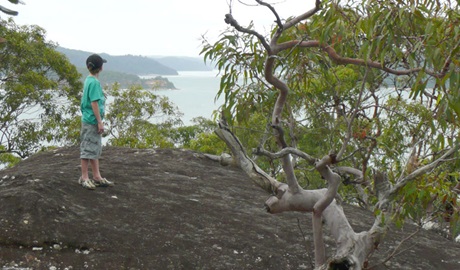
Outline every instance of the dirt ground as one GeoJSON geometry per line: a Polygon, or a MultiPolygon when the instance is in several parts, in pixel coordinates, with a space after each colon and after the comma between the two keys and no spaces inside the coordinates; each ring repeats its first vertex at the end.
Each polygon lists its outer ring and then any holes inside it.
{"type": "MultiPolygon", "coordinates": [[[[265,212],[263,204],[269,195],[253,184],[243,172],[236,168],[222,166],[198,153],[183,150],[155,149],[104,148],[101,163],[102,175],[116,183],[114,187],[85,190],[76,183],[80,173],[78,148],[70,147],[36,154],[13,168],[0,171],[0,270],[23,269],[211,269],[313,269],[313,244],[311,230],[311,218],[310,214],[288,213],[273,215],[265,212]]],[[[392,229],[377,253],[370,259],[369,264],[374,269],[460,269],[460,245],[433,232],[421,231],[407,241],[401,241],[418,229],[414,226],[407,225],[402,229],[392,229]],[[387,263],[381,263],[397,246],[398,250],[387,263]]],[[[356,231],[368,230],[373,220],[372,213],[352,206],[344,206],[345,212],[356,231]]],[[[326,238],[329,255],[333,252],[334,244],[330,238],[326,238]]]]}

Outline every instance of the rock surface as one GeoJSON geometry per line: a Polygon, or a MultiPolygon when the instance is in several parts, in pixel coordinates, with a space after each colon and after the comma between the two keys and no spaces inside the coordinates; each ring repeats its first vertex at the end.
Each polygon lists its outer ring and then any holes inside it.
{"type": "MultiPolygon", "coordinates": [[[[116,182],[114,187],[87,190],[76,184],[80,173],[78,148],[70,147],[37,154],[14,167],[0,171],[0,269],[238,269],[313,269],[313,246],[311,230],[311,218],[310,214],[292,213],[272,215],[265,212],[263,204],[268,196],[263,190],[254,185],[242,171],[236,168],[222,166],[198,153],[174,149],[154,149],[104,148],[101,163],[102,176],[116,182]]],[[[378,251],[370,258],[369,265],[376,269],[460,269],[460,244],[444,238],[433,232],[421,231],[406,241],[400,242],[418,229],[414,226],[407,225],[402,229],[392,229],[378,251]],[[397,245],[399,250],[386,264],[381,263],[397,245]]],[[[356,231],[368,230],[373,220],[372,213],[346,204],[344,210],[356,231]]],[[[328,254],[332,254],[334,245],[328,237],[328,254]]]]}

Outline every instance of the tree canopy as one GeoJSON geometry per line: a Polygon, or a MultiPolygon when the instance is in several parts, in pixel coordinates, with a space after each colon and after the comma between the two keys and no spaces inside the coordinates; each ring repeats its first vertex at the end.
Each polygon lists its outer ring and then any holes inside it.
{"type": "Polygon", "coordinates": [[[81,74],[79,74],[74,66],[70,64],[65,56],[55,50],[56,45],[45,40],[45,30],[37,26],[19,26],[15,24],[13,19],[6,21],[0,21],[0,35],[6,38],[7,42],[0,44],[0,109],[2,113],[0,117],[0,146],[1,162],[11,162],[15,156],[24,158],[44,146],[59,142],[58,145],[74,140],[75,136],[79,129],[76,115],[79,111],[79,96],[82,85],[80,81],[81,74]]]}

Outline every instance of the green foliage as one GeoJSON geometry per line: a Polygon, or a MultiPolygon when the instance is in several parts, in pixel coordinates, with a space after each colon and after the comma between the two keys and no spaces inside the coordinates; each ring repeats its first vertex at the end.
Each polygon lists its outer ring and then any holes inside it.
{"type": "MultiPolygon", "coordinates": [[[[272,69],[290,89],[282,115],[281,123],[288,144],[318,158],[336,152],[346,145],[344,159],[339,165],[357,168],[364,173],[363,190],[371,196],[368,202],[375,202],[372,192],[372,177],[370,168],[386,172],[393,184],[417,169],[439,158],[446,149],[459,144],[460,86],[459,66],[460,34],[458,3],[434,1],[332,1],[322,1],[322,9],[308,20],[282,32],[277,44],[285,45],[289,42],[299,45],[270,56],[264,49],[260,40],[254,35],[240,32],[232,28],[227,29],[214,44],[204,43],[202,53],[205,60],[215,62],[222,76],[219,95],[224,97],[223,114],[239,136],[245,136],[242,140],[248,150],[257,145],[276,153],[273,138],[265,138],[265,126],[270,120],[273,108],[279,92],[265,80],[265,63],[268,58],[275,59],[272,69]],[[326,52],[325,48],[333,48],[340,57],[335,62],[326,52]],[[301,41],[319,41],[316,47],[300,47],[301,41]],[[395,74],[387,74],[386,70],[393,70],[395,74]],[[249,130],[244,135],[240,130],[249,130]],[[370,62],[379,64],[371,67],[370,62]],[[401,76],[403,70],[409,71],[401,76]]],[[[460,171],[457,154],[443,167],[439,167],[410,182],[395,199],[395,209],[401,209],[394,217],[398,222],[410,218],[419,220],[426,215],[426,208],[431,201],[441,207],[452,200],[450,188],[457,183],[449,180],[450,174],[460,171]]],[[[312,168],[301,159],[293,164],[299,181],[310,188],[320,187],[324,185],[312,168]]],[[[258,164],[282,180],[281,165],[277,162],[258,157],[258,164]]],[[[360,196],[352,186],[344,186],[339,192],[350,202],[360,201],[360,196]]],[[[279,29],[275,26],[265,39],[273,37],[279,29]]],[[[257,32],[256,25],[242,26],[257,32]]],[[[344,181],[354,182],[344,176],[344,181]]]]}
{"type": "Polygon", "coordinates": [[[15,165],[21,161],[22,159],[15,155],[11,153],[6,152],[3,146],[0,146],[0,164],[3,166],[0,166],[1,167],[5,166],[10,167],[14,166],[15,165]]]}
{"type": "Polygon", "coordinates": [[[203,117],[197,117],[192,120],[193,125],[187,126],[182,126],[178,127],[171,131],[170,137],[178,147],[189,148],[187,149],[199,150],[191,146],[196,142],[201,134],[212,134],[215,127],[215,123],[211,120],[207,119],[203,117]]]}
{"type": "Polygon", "coordinates": [[[396,210],[393,215],[393,219],[399,226],[403,226],[405,220],[410,220],[417,224],[422,225],[428,221],[450,222],[450,235],[457,235],[460,233],[458,225],[460,220],[459,219],[457,196],[455,193],[450,192],[452,182],[457,183],[459,173],[449,173],[450,168],[443,166],[437,169],[435,173],[421,177],[416,181],[412,182],[405,186],[401,192],[401,196],[394,203],[396,210]]]}
{"type": "Polygon", "coordinates": [[[108,126],[108,132],[110,136],[108,143],[117,146],[126,146],[136,148],[165,147],[172,147],[175,143],[168,138],[169,129],[175,126],[182,124],[178,110],[166,97],[155,95],[153,91],[143,89],[139,86],[132,86],[127,89],[121,89],[116,83],[113,87],[107,90],[109,97],[113,99],[105,119],[108,126]]]}
{"type": "Polygon", "coordinates": [[[121,89],[118,84],[114,84],[111,88],[106,90],[110,99],[113,99],[107,113],[105,121],[108,125],[108,132],[107,136],[109,145],[137,148],[171,148],[175,147],[189,149],[205,153],[214,154],[219,154],[226,149],[225,145],[213,132],[215,125],[213,121],[200,117],[192,120],[195,125],[187,126],[183,126],[180,117],[182,115],[174,105],[165,97],[156,95],[154,91],[146,90],[139,86],[132,86],[127,89],[121,89]]]}
{"type": "Polygon", "coordinates": [[[226,152],[227,148],[225,144],[218,136],[213,133],[199,133],[196,135],[196,139],[192,140],[186,148],[203,153],[213,154],[215,155],[219,155],[224,152],[226,152]]]}
{"type": "Polygon", "coordinates": [[[154,91],[146,90],[139,86],[132,86],[128,89],[120,89],[119,85],[115,84],[111,89],[106,89],[110,99],[113,99],[106,116],[106,122],[108,125],[108,144],[118,146],[137,148],[173,148],[173,147],[190,149],[204,153],[215,154],[219,154],[226,149],[225,144],[212,132],[215,125],[212,121],[201,117],[193,119],[194,125],[188,126],[183,126],[180,118],[181,114],[175,106],[165,97],[156,95],[154,91]]]}
{"type": "Polygon", "coordinates": [[[76,122],[79,105],[79,93],[82,87],[79,74],[73,65],[68,62],[65,56],[55,50],[56,45],[45,40],[45,31],[37,26],[17,26],[11,18],[7,21],[0,21],[0,36],[5,37],[7,42],[0,44],[0,109],[2,113],[0,117],[0,143],[2,147],[1,153],[9,153],[24,158],[35,152],[47,144],[63,144],[75,142],[73,135],[80,127],[76,122]]]}
{"type": "Polygon", "coordinates": [[[256,111],[257,105],[264,103],[260,102],[269,96],[275,97],[274,94],[267,93],[266,88],[268,86],[261,81],[261,75],[263,68],[264,54],[257,41],[247,36],[241,36],[233,30],[228,33],[224,33],[219,41],[213,45],[209,44],[205,45],[203,49],[204,57],[205,61],[210,61],[216,64],[216,66],[221,72],[221,82],[217,97],[223,96],[226,105],[223,111],[227,116],[234,115],[235,117],[228,117],[229,121],[236,120],[240,122],[245,122],[246,116],[256,111]]]}

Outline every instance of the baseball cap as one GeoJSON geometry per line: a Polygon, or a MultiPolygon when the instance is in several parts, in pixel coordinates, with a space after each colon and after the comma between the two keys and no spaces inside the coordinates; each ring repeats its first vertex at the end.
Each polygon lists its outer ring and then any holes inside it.
{"type": "Polygon", "coordinates": [[[94,70],[102,67],[103,63],[107,63],[107,61],[97,54],[92,54],[87,58],[86,63],[87,68],[91,70],[94,70]]]}

